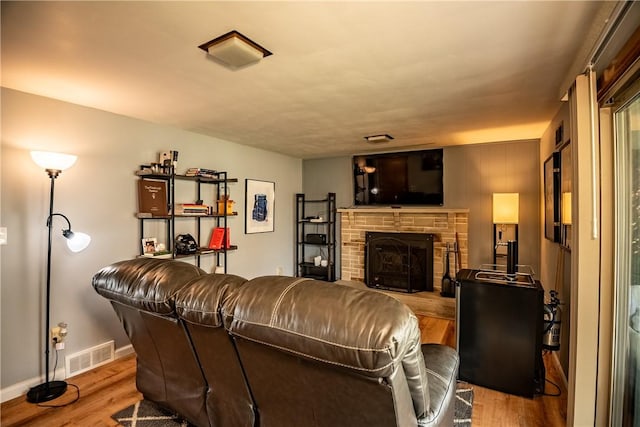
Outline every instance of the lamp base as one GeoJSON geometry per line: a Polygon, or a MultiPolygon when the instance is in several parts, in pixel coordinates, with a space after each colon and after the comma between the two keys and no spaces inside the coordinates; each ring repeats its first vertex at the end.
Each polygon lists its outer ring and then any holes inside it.
{"type": "Polygon", "coordinates": [[[54,399],[64,394],[67,388],[67,383],[64,381],[49,381],[51,382],[46,382],[33,387],[27,392],[27,402],[33,403],[37,403],[46,402],[54,399]]]}

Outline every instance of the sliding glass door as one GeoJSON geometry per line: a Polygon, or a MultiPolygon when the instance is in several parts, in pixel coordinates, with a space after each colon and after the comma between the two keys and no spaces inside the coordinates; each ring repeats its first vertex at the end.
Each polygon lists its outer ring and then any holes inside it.
{"type": "Polygon", "coordinates": [[[612,407],[612,426],[635,427],[640,426],[640,91],[636,85],[635,92],[627,96],[628,101],[617,110],[614,117],[616,157],[615,163],[616,195],[615,272],[615,321],[613,362],[614,360],[612,407]]]}

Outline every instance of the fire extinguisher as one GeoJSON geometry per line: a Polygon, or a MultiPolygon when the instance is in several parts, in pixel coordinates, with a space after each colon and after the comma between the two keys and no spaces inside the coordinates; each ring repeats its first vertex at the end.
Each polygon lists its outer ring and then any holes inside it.
{"type": "Polygon", "coordinates": [[[557,291],[551,289],[550,294],[550,302],[544,305],[543,322],[544,326],[543,331],[543,336],[542,345],[544,349],[552,351],[558,351],[560,348],[560,338],[561,312],[560,301],[557,297],[557,291]]]}

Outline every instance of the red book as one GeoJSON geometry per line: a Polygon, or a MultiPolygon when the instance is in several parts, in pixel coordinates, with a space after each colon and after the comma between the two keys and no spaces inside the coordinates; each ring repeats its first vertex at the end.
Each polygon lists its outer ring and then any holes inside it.
{"type": "Polygon", "coordinates": [[[230,247],[230,237],[229,228],[226,228],[226,233],[225,232],[225,228],[221,227],[215,227],[212,231],[211,238],[208,247],[211,249],[223,249],[223,242],[225,242],[225,247],[228,248],[230,247]],[[225,240],[225,233],[227,238],[225,240]]]}

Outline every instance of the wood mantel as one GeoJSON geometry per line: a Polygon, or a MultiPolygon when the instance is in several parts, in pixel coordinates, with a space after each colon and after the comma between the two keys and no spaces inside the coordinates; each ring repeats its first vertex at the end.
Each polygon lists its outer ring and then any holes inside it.
{"type": "MultiPolygon", "coordinates": [[[[354,222],[354,217],[365,215],[382,216],[391,215],[394,220],[394,225],[397,229],[401,223],[400,218],[409,216],[412,217],[419,217],[424,215],[433,216],[434,214],[447,215],[466,214],[468,217],[469,209],[454,209],[431,207],[426,207],[422,208],[414,207],[407,208],[403,207],[399,208],[385,207],[376,207],[374,208],[343,208],[337,209],[337,213],[347,214],[349,221],[354,222]]],[[[411,231],[409,230],[395,230],[398,231],[411,231]]],[[[368,231],[377,231],[377,229],[373,229],[368,231]]],[[[437,229],[443,230],[442,226],[437,229]]],[[[448,225],[443,228],[448,228],[448,225]]]]}
{"type": "Polygon", "coordinates": [[[408,213],[465,213],[469,214],[469,209],[463,208],[458,208],[454,209],[441,207],[401,207],[397,208],[389,207],[361,207],[357,208],[338,208],[336,212],[345,213],[380,213],[397,212],[401,214],[408,213]]]}

